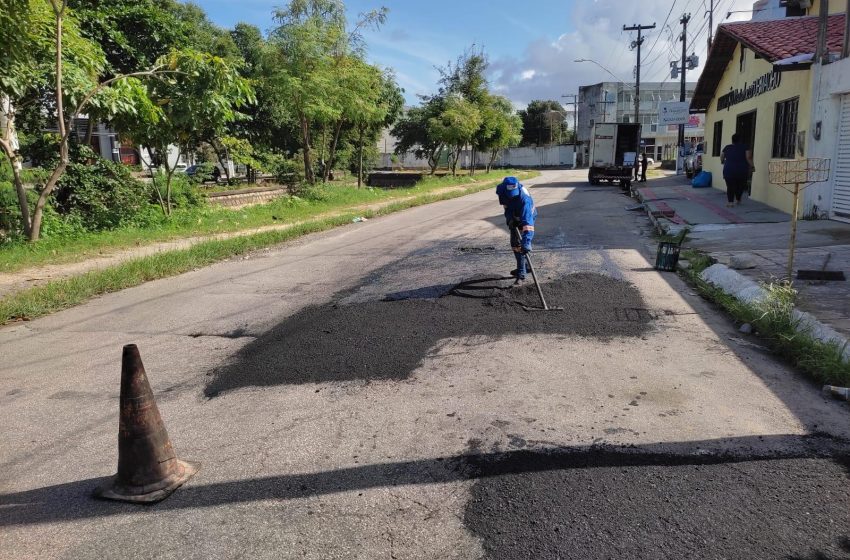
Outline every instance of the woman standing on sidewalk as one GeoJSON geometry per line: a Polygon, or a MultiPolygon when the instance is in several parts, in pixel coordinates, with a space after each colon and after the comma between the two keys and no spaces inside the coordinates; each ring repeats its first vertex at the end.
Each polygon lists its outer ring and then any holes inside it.
{"type": "Polygon", "coordinates": [[[721,155],[721,162],[723,166],[723,176],[727,186],[727,207],[731,207],[741,203],[743,193],[746,188],[749,177],[755,170],[752,151],[743,141],[740,134],[736,133],[732,135],[732,143],[724,148],[721,155]]]}

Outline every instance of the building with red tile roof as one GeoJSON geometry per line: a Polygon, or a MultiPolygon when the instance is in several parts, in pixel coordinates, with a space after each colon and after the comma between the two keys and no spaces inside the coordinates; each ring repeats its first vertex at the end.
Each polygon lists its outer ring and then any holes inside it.
{"type": "MultiPolygon", "coordinates": [[[[749,189],[751,197],[787,212],[793,208],[793,197],[785,190],[769,183],[768,167],[771,160],[825,157],[839,156],[832,146],[820,141],[825,130],[834,144],[839,142],[839,123],[846,117],[848,128],[847,166],[850,171],[850,98],[847,99],[847,114],[841,117],[841,91],[823,92],[821,71],[837,65],[820,63],[814,56],[818,50],[820,17],[804,16],[762,21],[754,21],[724,24],[719,27],[691,102],[691,113],[705,113],[705,151],[702,168],[712,173],[714,188],[725,189],[721,156],[734,133],[739,134],[752,153],[755,170],[750,174],[749,189]],[[825,113],[818,110],[823,102],[833,107],[825,113]]],[[[830,187],[809,189],[800,214],[814,217],[840,217],[832,209],[841,205],[830,187]]],[[[845,40],[845,13],[826,16],[826,61],[833,62],[840,57],[845,40]]],[[[850,183],[847,187],[847,219],[850,220],[850,183]]]]}

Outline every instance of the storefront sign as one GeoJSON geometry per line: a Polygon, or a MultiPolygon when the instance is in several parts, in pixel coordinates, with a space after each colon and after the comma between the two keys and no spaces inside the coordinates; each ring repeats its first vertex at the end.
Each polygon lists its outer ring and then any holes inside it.
{"type": "Polygon", "coordinates": [[[658,124],[663,125],[678,125],[687,123],[689,116],[689,102],[663,102],[659,104],[659,119],[658,124]]]}
{"type": "Polygon", "coordinates": [[[781,80],[782,74],[778,72],[772,72],[764,75],[751,84],[745,83],[743,88],[732,91],[718,98],[717,105],[718,110],[728,109],[737,104],[778,88],[781,84],[781,80]]]}

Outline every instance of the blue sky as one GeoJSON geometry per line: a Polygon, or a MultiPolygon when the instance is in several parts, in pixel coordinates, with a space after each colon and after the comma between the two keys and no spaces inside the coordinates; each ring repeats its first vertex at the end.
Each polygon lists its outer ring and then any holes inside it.
{"type": "MultiPolygon", "coordinates": [[[[668,62],[680,54],[678,18],[686,11],[692,14],[692,49],[704,62],[706,33],[704,0],[456,0],[432,0],[426,3],[407,0],[346,0],[350,21],[356,20],[358,14],[383,6],[389,8],[388,22],[379,30],[366,33],[370,62],[394,69],[410,103],[416,101],[416,95],[435,91],[438,74],[434,67],[444,65],[474,44],[484,48],[491,62],[490,78],[493,89],[509,98],[519,107],[534,99],[558,98],[563,94],[576,93],[578,86],[611,79],[610,75],[593,63],[574,63],[575,58],[593,59],[626,82],[632,80],[636,54],[627,47],[635,35],[622,31],[622,25],[657,23],[657,30],[650,32],[644,45],[644,67],[642,79],[662,81],[668,76],[668,62]]],[[[229,28],[239,21],[251,23],[266,31],[273,27],[271,11],[286,0],[195,0],[216,24],[229,28]]],[[[724,21],[728,10],[751,9],[753,0],[717,0],[716,22],[724,21]]],[[[746,14],[738,14],[729,19],[741,19],[746,14]]]]}

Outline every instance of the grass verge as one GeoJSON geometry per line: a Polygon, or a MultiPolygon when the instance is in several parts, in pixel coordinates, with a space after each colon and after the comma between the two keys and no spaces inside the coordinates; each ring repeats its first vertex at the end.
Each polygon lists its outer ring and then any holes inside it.
{"type": "MultiPolygon", "coordinates": [[[[50,264],[59,264],[83,261],[116,250],[183,238],[249,230],[267,226],[312,220],[323,214],[352,212],[363,207],[390,201],[417,198],[449,188],[473,183],[480,189],[492,186],[506,174],[511,174],[510,170],[452,177],[426,178],[414,187],[393,189],[359,188],[348,185],[329,185],[315,188],[312,199],[286,196],[268,203],[235,210],[209,205],[200,208],[178,209],[170,219],[163,219],[147,227],[127,227],[108,231],[81,234],[71,237],[45,237],[37,243],[16,242],[0,246],[0,272],[9,273],[50,264]]],[[[523,180],[540,174],[536,172],[517,173],[523,180]]]]}
{"type": "Polygon", "coordinates": [[[447,192],[432,192],[401,200],[383,207],[376,211],[362,211],[308,221],[289,228],[227,239],[204,241],[185,249],[165,252],[133,260],[117,265],[64,279],[52,281],[40,286],[17,292],[0,300],[0,324],[32,319],[75,306],[97,296],[139,285],[148,281],[177,275],[243,254],[287,241],[308,234],[323,231],[349,223],[356,217],[375,217],[438,201],[451,199],[482,191],[493,186],[487,183],[447,192]]]}
{"type": "Polygon", "coordinates": [[[822,383],[850,387],[850,363],[843,358],[843,348],[836,343],[825,343],[815,339],[805,331],[797,331],[797,323],[792,315],[797,292],[790,285],[782,283],[768,283],[763,285],[769,297],[758,305],[745,303],[704,281],[699,274],[713,263],[710,257],[698,251],[685,250],[681,257],[690,261],[690,268],[681,273],[702,296],[720,306],[739,323],[752,325],[756,334],[777,354],[805,373],[822,383]]]}

